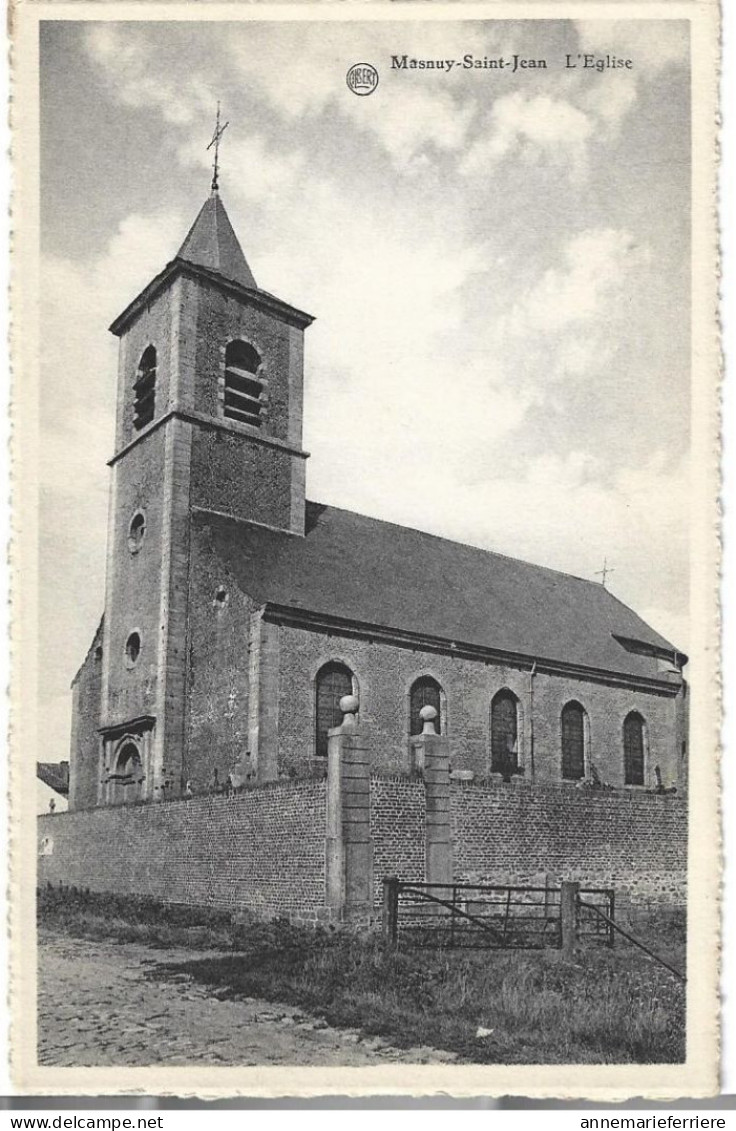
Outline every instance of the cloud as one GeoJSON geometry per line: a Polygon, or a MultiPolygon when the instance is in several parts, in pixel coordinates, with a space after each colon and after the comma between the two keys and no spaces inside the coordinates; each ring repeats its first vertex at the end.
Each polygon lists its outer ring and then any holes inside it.
{"type": "Polygon", "coordinates": [[[638,95],[636,78],[628,73],[616,71],[596,77],[595,81],[585,90],[579,90],[579,100],[581,108],[597,121],[597,130],[605,126],[604,137],[618,130],[623,123],[627,115],[634,107],[637,101],[638,95]]]}
{"type": "Polygon", "coordinates": [[[128,106],[149,111],[156,108],[167,123],[180,126],[189,125],[201,111],[211,113],[213,102],[212,92],[208,84],[193,70],[168,74],[155,47],[148,40],[146,30],[129,24],[120,27],[112,23],[93,23],[86,29],[86,45],[89,56],[112,87],[119,101],[128,106]]]}
{"type": "Polygon", "coordinates": [[[43,393],[40,418],[45,437],[41,452],[41,484],[53,489],[73,473],[83,480],[92,459],[107,460],[111,454],[114,401],[116,342],[107,332],[107,326],[174,254],[183,229],[180,218],[162,213],[148,217],[133,214],[123,219],[103,255],[95,261],[74,262],[47,255],[42,261],[43,285],[42,317],[45,330],[41,345],[41,378],[43,393]]]}
{"type": "Polygon", "coordinates": [[[611,56],[632,60],[632,69],[620,68],[583,74],[578,70],[573,73],[577,84],[577,99],[580,107],[595,118],[604,131],[603,140],[609,133],[615,133],[638,102],[642,85],[661,82],[662,73],[672,66],[687,66],[689,62],[689,37],[687,20],[671,20],[601,21],[588,20],[576,22],[581,53],[595,53],[598,57],[611,56]]]}
{"type": "MultiPolygon", "coordinates": [[[[247,202],[267,202],[276,198],[285,199],[300,183],[308,159],[305,150],[279,151],[269,144],[263,136],[256,132],[244,137],[228,138],[227,158],[228,182],[236,186],[236,192],[247,202]]],[[[210,170],[212,161],[211,153],[202,146],[198,138],[189,137],[178,147],[177,155],[182,165],[210,170]]]]}
{"type": "Polygon", "coordinates": [[[514,303],[498,324],[501,352],[512,352],[521,371],[526,371],[527,379],[537,377],[542,387],[563,380],[580,380],[609,365],[641,274],[649,259],[647,248],[636,244],[628,231],[613,229],[592,229],[573,235],[562,250],[561,263],[548,268],[514,303]]]}
{"type": "Polygon", "coordinates": [[[632,58],[634,73],[648,76],[648,81],[657,80],[662,72],[673,65],[686,66],[689,62],[689,21],[682,19],[638,19],[613,21],[603,20],[582,20],[575,23],[581,51],[595,52],[601,55],[616,55],[620,58],[632,58]]]}
{"type": "MultiPolygon", "coordinates": [[[[247,84],[283,118],[291,122],[322,116],[328,125],[332,115],[350,120],[355,127],[379,144],[400,170],[421,168],[416,159],[425,151],[456,152],[463,146],[476,110],[473,100],[457,98],[437,83],[417,85],[410,77],[387,74],[388,61],[402,35],[390,24],[372,26],[369,37],[365,32],[335,34],[331,26],[322,24],[310,28],[302,24],[297,34],[287,31],[277,40],[268,35],[268,50],[259,51],[248,37],[236,36],[228,39],[229,56],[247,84]],[[345,86],[345,73],[367,48],[383,77],[375,94],[369,98],[352,97],[345,86]]],[[[445,57],[448,51],[447,29],[418,25],[412,29],[413,51],[431,57],[445,57]]],[[[479,34],[475,29],[467,32],[466,41],[474,44],[479,34]]]]}
{"type": "Polygon", "coordinates": [[[668,67],[688,65],[688,22],[672,20],[576,21],[580,52],[631,58],[634,67],[599,71],[583,70],[579,59],[577,67],[556,76],[544,74],[545,93],[517,89],[497,99],[459,165],[463,175],[476,176],[504,160],[567,167],[572,184],[582,185],[586,181],[593,150],[610,141],[636,106],[642,84],[657,82],[668,67]]]}
{"type": "Polygon", "coordinates": [[[595,127],[591,118],[569,102],[544,95],[527,95],[519,90],[497,99],[487,120],[487,130],[475,139],[460,165],[461,172],[468,175],[480,173],[503,159],[509,158],[536,163],[543,159],[568,166],[575,177],[579,178],[585,175],[587,156],[587,144],[595,127]]]}
{"type": "Polygon", "coordinates": [[[619,298],[628,275],[646,259],[646,251],[637,246],[629,232],[612,229],[593,229],[574,235],[563,250],[563,266],[549,268],[510,312],[508,323],[512,333],[523,334],[529,331],[543,333],[554,332],[580,322],[588,322],[594,317],[610,310],[612,300],[619,298]]]}
{"type": "MultiPolygon", "coordinates": [[[[472,99],[456,97],[439,85],[415,84],[410,77],[385,74],[398,35],[392,25],[373,25],[369,36],[322,24],[280,25],[277,37],[271,25],[212,26],[199,35],[199,53],[187,49],[187,69],[171,52],[171,43],[160,43],[150,29],[108,24],[91,24],[86,37],[87,51],[116,99],[125,106],[158,110],[168,124],[184,127],[206,115],[209,130],[216,90],[229,90],[230,104],[274,110],[288,127],[321,117],[329,134],[331,117],[350,120],[357,129],[378,144],[400,170],[421,169],[420,155],[429,151],[458,152],[462,147],[477,109],[472,99]],[[381,65],[383,81],[371,99],[356,98],[346,89],[345,73],[366,48],[381,65]]],[[[448,50],[446,30],[429,25],[412,31],[414,46],[430,55],[445,56],[448,50]]],[[[480,33],[473,28],[462,37],[466,48],[479,40],[480,33]]],[[[169,38],[186,46],[185,33],[178,31],[169,38]]],[[[194,143],[185,142],[185,152],[194,143]]]]}
{"type": "Polygon", "coordinates": [[[362,130],[371,132],[400,169],[422,168],[415,159],[432,151],[456,153],[464,146],[469,127],[475,115],[475,107],[471,101],[461,103],[444,90],[431,91],[415,87],[407,87],[399,96],[381,98],[357,99],[347,105],[348,114],[362,130]]]}

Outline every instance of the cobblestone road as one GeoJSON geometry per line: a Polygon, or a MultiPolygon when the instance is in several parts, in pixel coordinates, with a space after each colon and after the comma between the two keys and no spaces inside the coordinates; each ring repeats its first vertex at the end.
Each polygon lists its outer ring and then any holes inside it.
{"type": "Polygon", "coordinates": [[[453,1056],[426,1048],[396,1050],[377,1038],[362,1040],[356,1031],[334,1029],[294,1007],[254,999],[226,1000],[182,974],[169,976],[167,981],[151,980],[148,976],[156,966],[192,960],[193,951],[181,949],[151,949],[139,944],[84,940],[42,930],[39,934],[39,1029],[38,1060],[41,1065],[77,1066],[221,1065],[325,1065],[346,1066],[394,1063],[448,1063],[453,1056]]]}

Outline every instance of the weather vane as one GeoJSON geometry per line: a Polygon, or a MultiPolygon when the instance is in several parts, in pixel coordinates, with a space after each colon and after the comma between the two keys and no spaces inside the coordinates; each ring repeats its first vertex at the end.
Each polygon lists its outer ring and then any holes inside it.
{"type": "Polygon", "coordinates": [[[221,126],[220,123],[220,102],[218,99],[217,106],[216,121],[215,130],[212,139],[207,147],[207,151],[214,146],[214,153],[212,187],[213,192],[218,191],[219,185],[219,143],[222,136],[230,121],[221,126]]]}
{"type": "Polygon", "coordinates": [[[596,576],[601,576],[602,580],[601,583],[605,589],[606,586],[606,581],[607,577],[610,573],[615,572],[615,568],[607,566],[607,559],[608,558],[604,557],[604,562],[602,571],[596,571],[596,576]]]}

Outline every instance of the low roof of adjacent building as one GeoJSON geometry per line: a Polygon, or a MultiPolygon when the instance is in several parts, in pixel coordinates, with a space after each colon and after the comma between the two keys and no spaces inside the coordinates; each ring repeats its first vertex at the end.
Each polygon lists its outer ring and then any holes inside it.
{"type": "Polygon", "coordinates": [[[652,658],[687,659],[601,584],[499,554],[336,508],[307,502],[305,538],[204,512],[197,519],[211,529],[213,548],[254,601],[494,651],[649,679],[657,674],[652,658]]]}
{"type": "Polygon", "coordinates": [[[63,761],[58,763],[37,762],[37,778],[61,796],[67,797],[69,790],[69,761],[63,761]]]}

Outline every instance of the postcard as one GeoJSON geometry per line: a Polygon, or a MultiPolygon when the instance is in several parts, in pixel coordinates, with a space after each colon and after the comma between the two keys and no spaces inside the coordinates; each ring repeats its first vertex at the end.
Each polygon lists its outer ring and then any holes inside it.
{"type": "Polygon", "coordinates": [[[716,177],[717,7],[711,3],[244,4],[51,2],[14,4],[13,543],[12,928],[15,1086],[32,1094],[562,1096],[596,1098],[709,1096],[718,1092],[719,821],[718,392],[716,177]]]}

